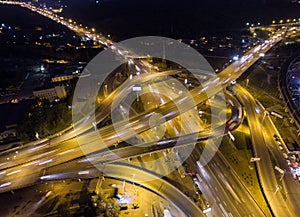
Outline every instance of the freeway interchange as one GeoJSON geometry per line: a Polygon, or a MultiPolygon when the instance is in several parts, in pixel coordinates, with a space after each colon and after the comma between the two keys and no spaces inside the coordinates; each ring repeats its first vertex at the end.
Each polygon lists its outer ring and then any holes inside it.
{"type": "MultiPolygon", "coordinates": [[[[5,192],[45,181],[81,177],[79,171],[89,171],[88,176],[83,174],[83,178],[96,177],[102,173],[110,176],[129,180],[132,173],[138,174],[146,179],[136,180],[136,182],[172,201],[187,216],[203,216],[202,211],[188,197],[168,183],[158,177],[151,177],[157,181],[147,181],[147,176],[154,176],[144,171],[124,165],[118,162],[128,158],[161,151],[166,149],[173,148],[178,139],[175,137],[146,142],[142,147],[130,146],[122,148],[116,148],[113,152],[106,149],[120,143],[120,134],[116,134],[113,124],[96,130],[94,126],[99,123],[94,123],[91,117],[84,117],[74,124],[80,127],[76,130],[70,129],[57,136],[25,145],[21,148],[12,150],[1,154],[0,171],[0,192],[5,192]],[[86,140],[87,149],[83,151],[79,144],[86,140]],[[99,171],[92,166],[96,164],[103,169],[99,171]],[[98,132],[101,136],[102,142],[98,141],[98,132]],[[125,171],[129,171],[129,176],[125,171]],[[187,204],[191,205],[188,209],[187,204]]],[[[264,124],[271,125],[271,120],[267,119],[268,123],[261,122],[259,118],[263,115],[263,108],[259,107],[251,95],[244,89],[236,85],[233,89],[242,106],[233,104],[232,107],[245,107],[255,153],[262,158],[261,162],[257,163],[258,173],[262,188],[274,216],[296,216],[300,213],[296,198],[299,194],[293,194],[290,177],[283,177],[283,184],[287,191],[288,204],[282,195],[275,193],[278,185],[267,149],[266,138],[262,134],[263,128],[272,129],[264,124]]],[[[213,212],[220,216],[262,216],[266,215],[231,170],[225,169],[229,167],[223,158],[219,151],[205,167],[198,167],[198,172],[207,184],[202,191],[207,194],[210,201],[214,201],[213,212]]],[[[284,37],[285,32],[279,31],[263,43],[253,48],[218,74],[202,84],[192,89],[190,93],[196,105],[200,105],[218,94],[224,87],[232,85],[232,81],[236,80],[284,37]]],[[[172,100],[176,103],[166,102],[159,106],[151,108],[130,118],[128,122],[119,122],[124,128],[121,136],[123,140],[130,139],[131,135],[127,129],[133,129],[138,135],[150,130],[149,122],[152,115],[159,113],[167,123],[181,115],[175,105],[183,102],[190,106],[187,99],[178,94],[172,100]]],[[[242,120],[241,109],[238,114],[232,116],[226,123],[222,123],[184,135],[180,135],[183,142],[177,147],[193,144],[193,140],[189,142],[190,134],[197,134],[198,142],[205,140],[213,141],[215,137],[220,137],[224,135],[224,128],[227,128],[225,133],[238,127],[242,120]],[[229,122],[235,124],[229,126],[229,122]]],[[[23,4],[21,5],[39,13],[67,26],[76,32],[87,36],[128,59],[123,49],[116,46],[109,39],[78,27],[63,18],[30,5],[23,4]]],[[[118,94],[122,99],[122,92],[130,91],[136,82],[135,78],[128,80],[116,90],[112,91],[96,109],[96,119],[100,122],[108,116],[113,102],[118,94]]],[[[166,75],[179,73],[179,71],[168,71],[157,73],[142,73],[139,77],[139,82],[146,83],[151,79],[160,78],[156,84],[168,86],[162,78],[166,75]]],[[[188,113],[194,107],[186,106],[183,111],[188,113]]],[[[139,61],[134,61],[140,68],[144,65],[139,61]]],[[[273,135],[275,131],[271,130],[266,135],[273,135]]],[[[153,127],[157,127],[162,124],[158,122],[153,127]]]]}

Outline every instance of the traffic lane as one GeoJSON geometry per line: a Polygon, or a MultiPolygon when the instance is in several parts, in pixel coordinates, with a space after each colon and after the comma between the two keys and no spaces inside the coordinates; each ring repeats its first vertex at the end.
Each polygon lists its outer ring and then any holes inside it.
{"type": "Polygon", "coordinates": [[[276,216],[295,216],[289,208],[281,194],[274,194],[278,186],[275,175],[273,167],[262,133],[261,121],[257,116],[259,113],[258,107],[255,101],[251,95],[244,89],[238,85],[235,85],[235,90],[239,99],[240,99],[245,108],[247,115],[249,127],[251,134],[251,138],[256,156],[261,157],[261,161],[257,165],[258,172],[260,181],[262,184],[264,191],[272,210],[276,216]],[[266,174],[268,174],[266,178],[266,174]]]}
{"type": "Polygon", "coordinates": [[[234,216],[242,216],[242,212],[241,214],[239,209],[238,211],[237,208],[239,204],[230,194],[226,189],[220,177],[220,174],[216,173],[212,167],[209,164],[203,168],[199,171],[202,176],[203,176],[205,181],[207,181],[207,187],[208,185],[210,191],[213,192],[214,198],[214,204],[211,205],[214,210],[217,206],[220,211],[219,216],[223,215],[227,216],[229,212],[234,214],[234,216]],[[224,214],[224,210],[221,209],[221,203],[224,208],[225,208],[226,212],[224,214]],[[208,174],[208,176],[205,176],[205,172],[208,174]],[[203,170],[207,171],[203,172],[203,170]]]}
{"type": "Polygon", "coordinates": [[[270,122],[272,121],[270,117],[266,117],[264,123],[265,123],[264,130],[266,132],[264,135],[269,143],[270,144],[269,148],[272,154],[273,154],[273,158],[276,163],[276,165],[285,170],[286,172],[280,184],[282,186],[281,193],[287,197],[287,203],[291,206],[293,207],[294,213],[300,214],[300,207],[293,201],[297,201],[297,200],[300,196],[300,186],[298,181],[294,179],[290,173],[290,169],[286,161],[283,156],[283,152],[285,152],[285,150],[279,150],[278,145],[274,139],[273,135],[278,134],[277,130],[275,129],[273,124],[270,122]]]}
{"type": "Polygon", "coordinates": [[[19,168],[9,173],[7,173],[5,177],[1,179],[0,188],[0,193],[1,193],[21,188],[33,185],[33,184],[38,183],[43,172],[39,170],[33,170],[32,168],[24,169],[19,168]]]}
{"type": "Polygon", "coordinates": [[[231,201],[235,201],[235,203],[229,204],[224,204],[225,207],[229,206],[230,210],[238,209],[239,214],[247,216],[250,215],[255,214],[259,216],[263,215],[260,209],[248,192],[240,183],[236,178],[236,176],[226,164],[219,155],[222,154],[218,152],[210,162],[206,166],[201,168],[198,165],[198,169],[203,175],[203,180],[207,181],[211,187],[211,191],[215,192],[214,198],[220,196],[220,190],[216,192],[214,188],[216,185],[212,185],[214,177],[218,182],[219,185],[227,195],[222,195],[220,199],[227,202],[227,200],[231,201]],[[210,169],[205,171],[207,167],[210,169]]]}
{"type": "Polygon", "coordinates": [[[221,179],[223,178],[225,187],[230,193],[234,199],[235,200],[239,202],[240,206],[240,211],[243,210],[245,216],[249,216],[254,215],[259,216],[263,216],[264,214],[257,203],[254,200],[254,199],[246,188],[241,182],[237,176],[227,163],[228,162],[224,162],[223,157],[221,157],[222,153],[218,152],[217,156],[216,154],[214,160],[214,165],[213,165],[215,169],[219,175],[221,179]]]}

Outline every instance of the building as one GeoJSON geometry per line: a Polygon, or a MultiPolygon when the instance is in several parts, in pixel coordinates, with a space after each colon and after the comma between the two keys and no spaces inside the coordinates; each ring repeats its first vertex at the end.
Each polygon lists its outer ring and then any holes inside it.
{"type": "Polygon", "coordinates": [[[46,99],[52,102],[57,99],[62,99],[66,98],[67,94],[66,95],[65,87],[63,86],[55,86],[55,87],[43,89],[40,89],[33,91],[33,95],[37,98],[42,99],[46,99]]]}
{"type": "Polygon", "coordinates": [[[51,82],[55,83],[53,82],[59,82],[71,80],[74,78],[74,75],[69,75],[65,74],[65,76],[63,73],[62,75],[58,75],[52,78],[51,77],[51,82]]]}

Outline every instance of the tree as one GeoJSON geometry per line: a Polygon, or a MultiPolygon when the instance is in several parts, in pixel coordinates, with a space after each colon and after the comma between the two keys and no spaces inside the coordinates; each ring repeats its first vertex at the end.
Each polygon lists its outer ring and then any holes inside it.
{"type": "Polygon", "coordinates": [[[27,142],[31,140],[35,140],[35,133],[38,131],[40,138],[44,138],[48,136],[56,133],[66,128],[70,125],[71,121],[71,112],[68,108],[67,104],[65,102],[57,103],[51,103],[45,100],[40,101],[35,101],[32,105],[29,113],[26,117],[24,121],[19,125],[18,132],[19,136],[22,141],[27,142]]]}
{"type": "Polygon", "coordinates": [[[118,204],[116,203],[116,199],[112,198],[108,198],[107,195],[101,194],[103,195],[99,195],[95,203],[96,203],[96,212],[98,216],[105,217],[118,217],[120,213],[120,208],[118,204]]]}

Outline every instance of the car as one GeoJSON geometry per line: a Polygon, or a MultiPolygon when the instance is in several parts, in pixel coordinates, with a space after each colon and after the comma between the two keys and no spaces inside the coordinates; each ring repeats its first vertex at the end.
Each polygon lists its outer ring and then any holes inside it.
{"type": "Polygon", "coordinates": [[[206,200],[206,206],[209,207],[210,207],[210,205],[206,200]]]}
{"type": "Polygon", "coordinates": [[[133,203],[133,209],[138,209],[139,207],[138,203],[133,203]]]}
{"type": "Polygon", "coordinates": [[[199,186],[195,184],[194,186],[194,190],[196,194],[198,194],[202,195],[202,191],[200,190],[199,186]]]}
{"type": "Polygon", "coordinates": [[[275,141],[279,141],[279,139],[278,135],[274,134],[274,136],[273,136],[275,141]]]}
{"type": "Polygon", "coordinates": [[[128,209],[128,205],[126,204],[120,204],[120,210],[127,210],[128,209]]]}
{"type": "Polygon", "coordinates": [[[198,180],[194,180],[194,183],[195,187],[200,188],[201,186],[198,180]]]}
{"type": "Polygon", "coordinates": [[[194,182],[195,180],[196,182],[197,178],[196,174],[192,174],[192,178],[194,182]]]}

